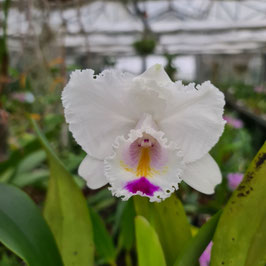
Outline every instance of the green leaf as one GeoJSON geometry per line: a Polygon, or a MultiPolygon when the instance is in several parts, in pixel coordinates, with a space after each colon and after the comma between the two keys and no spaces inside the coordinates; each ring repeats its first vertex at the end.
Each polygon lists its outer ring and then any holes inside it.
{"type": "Polygon", "coordinates": [[[46,156],[45,152],[43,150],[39,150],[32,153],[27,156],[26,155],[20,163],[18,167],[18,168],[17,172],[19,173],[28,172],[32,170],[38,166],[45,160],[46,156]]]}
{"type": "Polygon", "coordinates": [[[250,266],[266,265],[266,229],[266,193],[266,142],[249,167],[242,182],[235,191],[227,204],[219,221],[216,232],[214,236],[214,243],[212,251],[211,264],[213,266],[219,265],[242,266],[250,266]]]}
{"type": "Polygon", "coordinates": [[[166,264],[163,252],[158,236],[155,231],[153,227],[150,224],[145,218],[141,216],[137,216],[135,219],[136,235],[137,252],[138,262],[138,266],[166,266],[166,264]]]}
{"type": "Polygon", "coordinates": [[[46,169],[36,169],[38,170],[34,170],[28,173],[17,174],[12,180],[11,182],[12,184],[20,187],[24,187],[30,185],[36,184],[41,182],[47,180],[47,179],[49,175],[49,171],[46,169]]]}
{"type": "Polygon", "coordinates": [[[126,203],[121,216],[120,227],[119,242],[119,246],[125,248],[128,252],[132,248],[135,240],[134,218],[136,215],[134,207],[133,199],[129,199],[126,203]]]}
{"type": "Polygon", "coordinates": [[[8,181],[9,183],[17,186],[22,187],[39,183],[47,178],[49,173],[48,170],[44,169],[35,169],[39,166],[45,161],[46,157],[46,153],[42,150],[37,150],[23,157],[20,162],[14,173],[8,181]]]}
{"type": "Polygon", "coordinates": [[[97,211],[101,211],[103,209],[108,208],[112,208],[112,204],[113,206],[115,203],[115,199],[107,188],[106,189],[102,189],[93,195],[92,195],[88,198],[88,202],[90,206],[93,206],[93,209],[97,211]]]}
{"type": "MultiPolygon", "coordinates": [[[[22,148],[14,150],[10,155],[6,161],[2,162],[0,162],[0,174],[6,171],[11,168],[13,169],[14,168],[18,167],[18,166],[25,157],[38,150],[41,148],[41,145],[38,139],[36,138],[35,138],[29,142],[22,147],[22,148]]],[[[46,138],[47,136],[49,140],[51,138],[54,136],[54,132],[50,132],[52,131],[46,133],[46,138]]]]}
{"type": "Polygon", "coordinates": [[[94,241],[96,249],[99,255],[104,261],[105,262],[109,262],[110,264],[114,264],[116,256],[115,248],[111,237],[109,233],[106,228],[104,223],[100,216],[91,208],[90,207],[90,212],[92,221],[94,237],[94,241]]]}
{"type": "Polygon", "coordinates": [[[21,260],[14,254],[10,254],[9,250],[7,249],[3,246],[1,246],[0,249],[1,258],[0,259],[0,266],[21,266],[21,260]]]}
{"type": "Polygon", "coordinates": [[[39,210],[28,196],[23,192],[12,186],[4,184],[0,184],[0,240],[3,244],[31,266],[58,266],[63,265],[53,236],[48,226],[42,216],[39,210]]]}
{"type": "Polygon", "coordinates": [[[210,220],[201,227],[195,236],[189,241],[187,243],[179,255],[174,265],[175,266],[197,266],[199,258],[209,243],[211,241],[221,214],[221,210],[218,213],[213,216],[210,220]]]}
{"type": "Polygon", "coordinates": [[[162,202],[158,203],[153,203],[149,202],[147,198],[136,196],[134,197],[134,201],[137,214],[143,216],[152,224],[156,231],[158,235],[163,248],[166,260],[168,265],[173,265],[178,255],[186,243],[191,237],[191,232],[189,224],[182,204],[174,194],[162,202]]]}
{"type": "Polygon", "coordinates": [[[35,122],[31,120],[35,130],[42,145],[46,152],[50,168],[50,176],[47,195],[45,204],[44,215],[54,235],[59,248],[60,249],[65,266],[82,265],[93,265],[93,256],[94,252],[92,226],[88,208],[86,201],[70,173],[67,170],[52,150],[44,136],[43,136],[35,122]]]}

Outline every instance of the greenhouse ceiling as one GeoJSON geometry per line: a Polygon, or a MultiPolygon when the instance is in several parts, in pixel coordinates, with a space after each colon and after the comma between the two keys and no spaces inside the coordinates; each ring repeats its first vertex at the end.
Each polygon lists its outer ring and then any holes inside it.
{"type": "Polygon", "coordinates": [[[21,38],[28,42],[43,32],[44,27],[59,36],[64,46],[77,51],[98,53],[106,55],[131,55],[135,53],[132,44],[143,37],[143,32],[150,31],[149,35],[157,40],[156,54],[161,54],[167,52],[173,54],[212,54],[256,52],[262,53],[266,52],[266,1],[219,1],[197,0],[165,1],[147,1],[143,2],[129,1],[125,5],[125,1],[83,1],[67,1],[63,4],[56,1],[42,1],[42,6],[35,6],[32,1],[15,1],[9,10],[8,23],[8,34],[10,41],[10,46],[19,50],[21,38]]]}

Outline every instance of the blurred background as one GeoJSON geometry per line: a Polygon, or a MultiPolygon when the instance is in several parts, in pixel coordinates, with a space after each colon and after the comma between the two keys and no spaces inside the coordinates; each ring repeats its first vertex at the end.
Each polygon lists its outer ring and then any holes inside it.
{"type": "MultiPolygon", "coordinates": [[[[122,210],[129,204],[112,197],[107,188],[95,191],[89,190],[77,175],[77,168],[85,154],[69,134],[64,118],[60,96],[71,71],[78,68],[93,68],[98,73],[107,68],[115,68],[139,74],[154,63],[162,63],[172,80],[182,80],[186,84],[190,82],[200,83],[208,79],[224,92],[227,104],[224,117],[227,121],[224,134],[211,152],[221,168],[224,177],[214,196],[207,196],[199,193],[182,184],[178,192],[193,225],[200,226],[211,215],[224,206],[231,193],[240,181],[248,165],[266,138],[266,0],[245,1],[223,0],[189,0],[147,1],[130,0],[112,1],[62,0],[0,0],[0,167],[0,182],[10,183],[20,187],[30,195],[36,203],[42,206],[45,196],[49,174],[45,154],[37,140],[29,122],[29,115],[37,121],[59,156],[82,189],[90,205],[105,218],[105,223],[114,240],[118,241],[118,231],[122,210]]],[[[21,265],[18,259],[0,245],[0,265],[21,265]]],[[[99,260],[99,265],[104,263],[99,260]]]]}

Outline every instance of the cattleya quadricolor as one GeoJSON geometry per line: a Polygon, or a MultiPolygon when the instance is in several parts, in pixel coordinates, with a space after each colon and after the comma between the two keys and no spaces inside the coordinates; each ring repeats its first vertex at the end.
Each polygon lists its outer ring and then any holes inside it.
{"type": "Polygon", "coordinates": [[[211,148],[216,144],[223,131],[225,122],[222,117],[225,102],[223,93],[221,92],[208,81],[200,85],[191,84],[184,86],[181,81],[172,82],[161,65],[156,64],[138,77],[115,70],[106,70],[95,76],[93,70],[74,71],[62,94],[66,120],[69,124],[69,128],[76,140],[87,154],[79,168],[79,173],[87,182],[88,187],[95,189],[99,188],[108,183],[113,194],[126,200],[136,194],[149,197],[151,201],[160,201],[170,196],[173,191],[178,188],[178,184],[183,180],[192,187],[208,195],[214,192],[214,188],[221,180],[221,173],[216,163],[208,153],[211,148]]]}

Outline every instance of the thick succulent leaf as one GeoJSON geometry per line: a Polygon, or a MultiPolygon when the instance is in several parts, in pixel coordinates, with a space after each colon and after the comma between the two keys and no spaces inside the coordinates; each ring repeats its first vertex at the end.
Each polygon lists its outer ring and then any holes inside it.
{"type": "Polygon", "coordinates": [[[166,266],[166,264],[162,248],[157,234],[153,227],[150,224],[145,218],[141,216],[137,216],[135,219],[136,235],[137,253],[138,261],[138,265],[141,266],[166,266]]]}
{"type": "Polygon", "coordinates": [[[214,243],[212,251],[211,264],[213,266],[223,265],[238,266],[251,266],[266,265],[266,229],[266,200],[265,196],[266,186],[266,142],[249,167],[242,182],[235,191],[227,204],[219,221],[216,232],[214,236],[214,243]]]}
{"type": "Polygon", "coordinates": [[[104,260],[104,262],[109,262],[110,264],[114,264],[116,256],[115,248],[111,237],[109,233],[106,228],[104,223],[100,216],[92,209],[90,209],[90,212],[92,221],[94,237],[94,241],[96,250],[100,257],[100,258],[104,260]]]}
{"type": "Polygon", "coordinates": [[[156,231],[158,235],[163,248],[166,260],[168,265],[173,265],[178,255],[186,243],[191,237],[191,232],[189,224],[182,204],[174,194],[169,198],[160,203],[150,203],[147,198],[136,196],[134,197],[134,201],[137,214],[143,216],[152,224],[156,231]]]}
{"type": "Polygon", "coordinates": [[[195,236],[189,241],[187,243],[181,252],[176,261],[174,265],[175,266],[197,266],[198,264],[199,258],[209,243],[211,241],[221,214],[221,211],[216,214],[205,224],[200,228],[195,236]]]}
{"type": "Polygon", "coordinates": [[[58,266],[63,265],[59,252],[52,234],[48,226],[42,216],[38,208],[26,194],[20,190],[12,186],[4,184],[0,184],[0,241],[8,248],[16,254],[30,266],[58,266]]]}
{"type": "Polygon", "coordinates": [[[86,201],[71,175],[64,166],[52,150],[44,136],[41,133],[36,123],[32,120],[33,125],[40,141],[47,154],[47,156],[50,168],[50,176],[47,195],[45,204],[44,215],[54,235],[62,256],[65,266],[80,265],[93,265],[93,256],[94,252],[92,226],[88,208],[86,201]]]}

